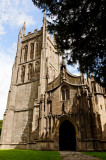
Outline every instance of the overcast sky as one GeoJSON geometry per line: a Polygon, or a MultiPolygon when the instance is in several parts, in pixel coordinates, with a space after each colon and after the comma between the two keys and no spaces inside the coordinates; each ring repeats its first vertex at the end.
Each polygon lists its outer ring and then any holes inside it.
{"type": "MultiPolygon", "coordinates": [[[[0,119],[3,119],[3,115],[5,111],[6,107],[7,100],[10,84],[12,71],[12,67],[14,62],[14,57],[15,59],[17,45],[18,37],[19,30],[22,28],[24,21],[26,22],[26,34],[31,31],[32,32],[36,29],[40,29],[42,25],[43,14],[41,10],[34,6],[31,0],[0,0],[0,119]]],[[[71,73],[76,74],[78,74],[76,70],[76,68],[72,68],[69,66],[68,65],[68,69],[71,73]]]]}

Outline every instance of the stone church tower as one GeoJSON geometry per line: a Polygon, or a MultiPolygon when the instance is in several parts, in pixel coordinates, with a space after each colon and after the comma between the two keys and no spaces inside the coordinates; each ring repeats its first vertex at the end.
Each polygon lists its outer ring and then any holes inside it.
{"type": "Polygon", "coordinates": [[[23,33],[19,32],[17,50],[15,61],[13,67],[11,83],[9,92],[8,97],[7,107],[4,116],[3,125],[0,148],[14,148],[25,149],[48,150],[105,150],[106,148],[106,98],[105,89],[99,86],[95,81],[93,77],[88,75],[85,81],[84,75],[78,76],[73,75],[67,71],[64,55],[62,57],[62,61],[60,64],[60,57],[57,53],[56,46],[54,39],[49,34],[46,29],[47,24],[45,15],[44,13],[43,22],[43,27],[41,27],[41,30],[35,30],[34,33],[29,32],[28,35],[25,35],[25,22],[21,32],[23,33]]]}

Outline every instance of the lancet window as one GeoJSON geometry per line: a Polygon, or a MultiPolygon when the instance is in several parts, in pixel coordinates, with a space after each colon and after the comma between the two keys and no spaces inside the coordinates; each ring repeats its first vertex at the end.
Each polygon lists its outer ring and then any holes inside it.
{"type": "Polygon", "coordinates": [[[24,60],[26,63],[27,59],[28,49],[28,45],[27,44],[24,48],[24,60]]]}

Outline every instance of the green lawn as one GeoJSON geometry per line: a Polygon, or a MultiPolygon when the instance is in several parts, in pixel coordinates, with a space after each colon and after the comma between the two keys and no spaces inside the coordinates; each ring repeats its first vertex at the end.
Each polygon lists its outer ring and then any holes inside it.
{"type": "Polygon", "coordinates": [[[85,152],[83,153],[91,156],[96,157],[97,157],[103,160],[106,160],[106,152],[85,152]]]}
{"type": "Polygon", "coordinates": [[[60,153],[56,151],[43,151],[27,150],[0,150],[0,160],[61,160],[60,153]]]}

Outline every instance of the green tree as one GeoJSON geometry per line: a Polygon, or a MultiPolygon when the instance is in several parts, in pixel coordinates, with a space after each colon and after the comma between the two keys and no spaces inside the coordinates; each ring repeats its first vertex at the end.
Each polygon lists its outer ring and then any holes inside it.
{"type": "Polygon", "coordinates": [[[106,22],[106,0],[53,0],[32,0],[34,4],[35,5],[44,11],[45,10],[47,15],[48,15],[54,18],[52,23],[48,22],[48,29],[52,34],[54,31],[57,44],[57,46],[61,52],[62,52],[66,51],[68,59],[68,63],[70,64],[74,64],[79,63],[79,70],[83,72],[84,73],[93,73],[95,78],[101,85],[106,86],[106,66],[105,68],[106,60],[106,22]]]}
{"type": "Polygon", "coordinates": [[[2,127],[3,121],[4,120],[0,120],[0,136],[1,134],[2,127]]]}

